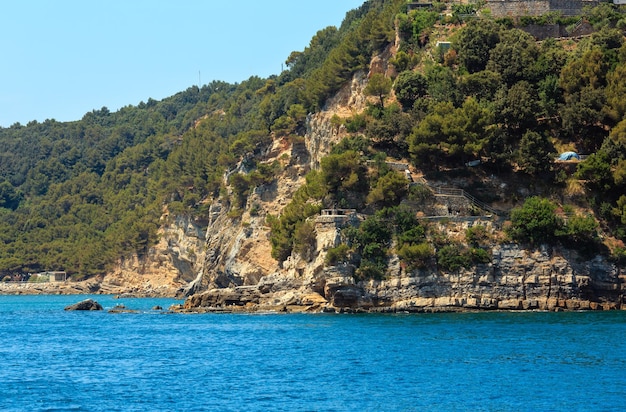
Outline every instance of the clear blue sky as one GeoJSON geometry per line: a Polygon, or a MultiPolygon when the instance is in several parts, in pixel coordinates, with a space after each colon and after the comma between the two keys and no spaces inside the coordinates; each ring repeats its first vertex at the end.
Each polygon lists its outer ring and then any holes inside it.
{"type": "Polygon", "coordinates": [[[59,121],[79,120],[86,112],[106,106],[112,111],[152,98],[160,100],[199,83],[206,84],[213,80],[222,80],[233,83],[242,81],[253,75],[264,77],[278,73],[291,51],[304,49],[317,31],[330,25],[339,26],[348,11],[360,6],[365,0],[254,0],[104,0],[8,0],[3,2],[0,17],[0,126],[7,127],[16,122],[24,124],[32,120],[55,119],[59,121]]]}

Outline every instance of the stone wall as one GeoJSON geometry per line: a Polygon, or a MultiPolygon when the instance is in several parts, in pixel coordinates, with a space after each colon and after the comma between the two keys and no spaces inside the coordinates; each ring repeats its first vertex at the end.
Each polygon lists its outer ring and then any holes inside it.
{"type": "Polygon", "coordinates": [[[487,0],[487,4],[492,16],[497,18],[506,17],[529,16],[538,16],[553,11],[559,12],[564,16],[572,16],[581,14],[583,7],[590,5],[596,5],[600,2],[596,0],[487,0]]]}
{"type": "Polygon", "coordinates": [[[524,0],[520,1],[502,0],[487,0],[488,7],[491,11],[491,15],[496,18],[509,17],[524,16],[529,15],[533,16],[545,14],[550,11],[549,1],[545,0],[524,0]]]}
{"type": "Polygon", "coordinates": [[[544,40],[548,38],[553,38],[566,37],[568,34],[564,27],[557,24],[543,25],[534,25],[534,24],[520,28],[524,31],[532,35],[535,39],[540,40],[544,40]]]}

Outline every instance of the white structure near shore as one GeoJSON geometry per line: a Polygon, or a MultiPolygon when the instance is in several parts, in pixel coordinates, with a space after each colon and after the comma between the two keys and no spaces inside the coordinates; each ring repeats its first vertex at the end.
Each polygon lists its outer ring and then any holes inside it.
{"type": "Polygon", "coordinates": [[[67,281],[67,273],[64,271],[45,271],[47,272],[42,272],[33,274],[32,276],[35,276],[39,278],[39,279],[43,279],[48,278],[49,283],[50,282],[63,282],[67,281]]]}

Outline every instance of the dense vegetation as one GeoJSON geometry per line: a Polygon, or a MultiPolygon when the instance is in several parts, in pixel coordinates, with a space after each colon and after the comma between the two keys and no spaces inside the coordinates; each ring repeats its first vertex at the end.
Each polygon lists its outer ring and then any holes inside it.
{"type": "MultiPolygon", "coordinates": [[[[511,215],[510,239],[526,243],[561,242],[574,247],[598,245],[598,228],[622,241],[626,239],[626,50],[623,15],[618,7],[606,3],[585,13],[597,31],[580,41],[536,41],[510,20],[463,18],[475,12],[475,6],[455,6],[450,17],[440,13],[447,6],[438,2],[433,9],[407,12],[405,0],[371,0],[347,14],[342,26],[321,29],[303,51],[295,51],[287,59],[287,71],[267,79],[253,77],[238,84],[219,82],[186,90],[162,101],[151,100],[113,112],[105,108],[87,113],[80,121],[63,123],[50,120],[0,128],[0,274],[62,269],[78,278],[105,273],[118,258],[135,253],[144,254],[156,241],[165,211],[203,221],[212,202],[219,197],[229,205],[233,219],[240,215],[253,188],[273,181],[281,169],[280,163],[262,163],[262,155],[276,138],[295,144],[301,143],[307,113],[317,111],[357,70],[366,70],[372,57],[386,49],[399,33],[401,45],[391,62],[396,72],[373,74],[365,91],[373,99],[366,112],[335,121],[350,133],[306,180],[282,214],[268,217],[274,257],[281,262],[294,251],[307,259],[313,246],[311,224],[306,219],[325,207],[351,207],[371,215],[361,227],[345,234],[347,244],[329,253],[328,264],[351,260],[359,267],[359,277],[382,277],[389,251],[394,248],[407,267],[422,268],[436,259],[440,267],[452,270],[487,261],[485,234],[478,229],[467,234],[468,244],[453,243],[415,221],[415,215],[399,205],[403,199],[419,200],[424,194],[407,187],[404,176],[385,165],[387,156],[409,160],[426,173],[447,173],[473,159],[482,159],[484,170],[499,176],[517,176],[533,182],[547,182],[563,194],[573,185],[584,185],[585,196],[530,200],[511,215]],[[562,150],[573,150],[590,155],[573,173],[554,166],[553,157],[562,150]],[[450,50],[434,46],[444,28],[455,32],[450,50]],[[593,209],[598,220],[579,217],[573,207],[593,209]]],[[[615,257],[624,256],[623,243],[611,249],[615,257]]]]}
{"type": "Polygon", "coordinates": [[[200,88],[194,87],[162,101],[149,100],[113,113],[106,108],[88,113],[79,121],[63,123],[50,120],[0,128],[0,273],[10,274],[43,270],[64,270],[78,278],[105,273],[118,258],[135,253],[143,254],[156,242],[160,219],[166,209],[172,214],[185,214],[200,220],[205,219],[207,208],[215,198],[223,196],[235,211],[245,206],[247,195],[253,187],[273,179],[278,165],[259,164],[259,154],[268,147],[274,137],[290,139],[302,133],[305,114],[316,109],[357,70],[365,67],[374,44],[393,35],[392,27],[377,28],[375,21],[384,7],[384,1],[372,1],[348,13],[341,28],[329,27],[319,31],[304,51],[292,53],[287,60],[289,70],[268,79],[253,77],[237,85],[216,81],[200,88]],[[233,173],[228,181],[223,180],[224,172],[236,170],[251,173],[233,173]],[[233,188],[233,196],[227,196],[226,184],[233,188]]]}
{"type": "MultiPolygon", "coordinates": [[[[435,177],[480,174],[463,166],[476,158],[481,160],[481,172],[519,183],[528,192],[538,194],[512,210],[511,222],[504,239],[534,246],[541,244],[560,244],[588,253],[607,253],[607,245],[600,242],[599,229],[615,239],[609,250],[617,260],[624,257],[626,141],[623,136],[626,125],[623,97],[626,93],[626,44],[622,30],[626,21],[622,9],[607,3],[586,11],[583,17],[594,26],[594,33],[581,39],[538,41],[518,27],[528,24],[552,24],[573,25],[580,17],[562,18],[556,14],[516,20],[467,17],[476,11],[475,6],[454,6],[452,15],[440,13],[446,6],[436,3],[432,9],[407,12],[403,4],[396,7],[395,24],[402,43],[391,61],[396,73],[372,73],[364,92],[373,98],[367,111],[335,122],[344,124],[350,135],[322,164],[320,172],[312,175],[302,194],[314,186],[316,196],[299,196],[280,218],[272,220],[275,257],[281,260],[300,244],[296,230],[315,210],[307,210],[304,205],[351,207],[371,215],[359,228],[345,231],[345,244],[331,251],[326,263],[351,262],[358,266],[357,276],[381,277],[391,247],[407,266],[418,268],[427,265],[433,257],[441,269],[452,270],[489,261],[488,242],[476,245],[470,232],[463,244],[442,237],[432,228],[425,228],[429,240],[415,240],[407,246],[392,219],[379,220],[381,213],[391,213],[408,194],[403,177],[383,166],[386,156],[410,160],[420,170],[435,177]],[[589,155],[576,169],[553,162],[558,153],[570,150],[589,155]],[[451,40],[451,48],[436,47],[436,40],[451,40]],[[451,30],[455,34],[450,38],[443,36],[451,30]],[[582,211],[594,210],[595,217],[582,211]]],[[[513,205],[524,197],[512,191],[510,199],[496,199],[513,205]]]]}

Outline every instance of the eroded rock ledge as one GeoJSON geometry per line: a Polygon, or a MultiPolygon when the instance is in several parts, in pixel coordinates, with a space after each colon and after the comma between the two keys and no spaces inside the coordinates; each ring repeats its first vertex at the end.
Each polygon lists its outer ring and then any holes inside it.
{"type": "Polygon", "coordinates": [[[191,296],[177,310],[185,312],[254,312],[259,311],[302,312],[455,312],[485,310],[527,310],[550,311],[607,310],[626,309],[624,296],[626,277],[616,266],[600,257],[584,262],[577,256],[566,254],[555,254],[544,249],[530,252],[513,245],[500,245],[494,248],[492,263],[453,273],[443,273],[432,268],[408,273],[399,266],[391,265],[386,280],[354,281],[354,267],[347,265],[327,267],[312,271],[306,276],[294,270],[290,275],[284,272],[265,276],[255,285],[213,289],[191,296]]]}
{"type": "Polygon", "coordinates": [[[314,313],[318,312],[379,313],[425,313],[479,311],[509,311],[518,310],[555,311],[618,310],[626,308],[618,302],[599,302],[576,299],[543,298],[523,299],[506,299],[482,298],[464,296],[454,297],[418,298],[386,304],[359,287],[347,285],[336,289],[330,300],[315,291],[307,291],[301,294],[295,293],[288,294],[265,293],[248,287],[211,290],[191,297],[182,305],[171,309],[177,312],[197,313],[224,312],[228,313],[247,312],[285,312],[294,313],[305,312],[314,313]]]}

